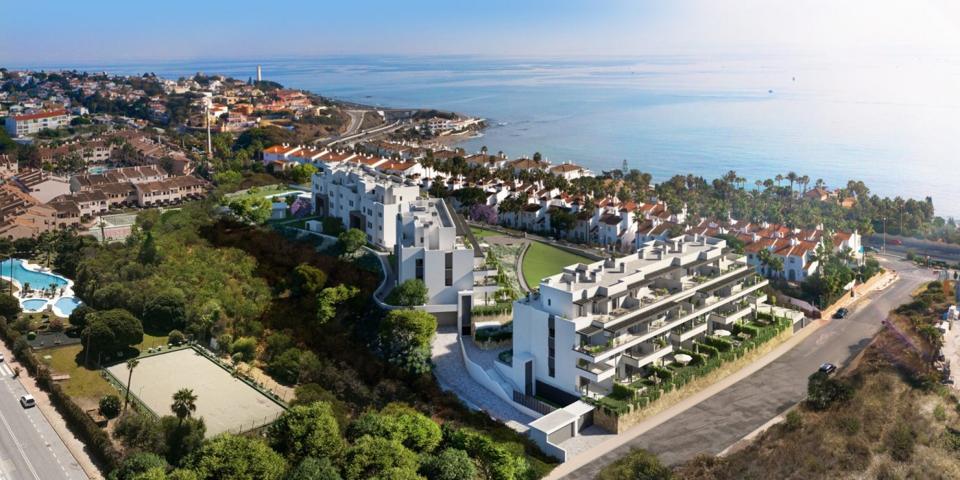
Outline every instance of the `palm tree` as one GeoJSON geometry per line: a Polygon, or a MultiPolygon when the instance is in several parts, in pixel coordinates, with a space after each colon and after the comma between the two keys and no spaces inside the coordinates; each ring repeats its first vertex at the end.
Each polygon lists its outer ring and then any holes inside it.
{"type": "Polygon", "coordinates": [[[138,366],[139,362],[136,358],[134,358],[127,361],[126,365],[128,369],[128,380],[125,394],[123,411],[125,412],[129,401],[131,383],[133,370],[138,366]]]}
{"type": "Polygon", "coordinates": [[[795,172],[791,171],[787,173],[786,178],[790,183],[790,188],[791,192],[793,191],[793,187],[795,182],[796,182],[799,177],[798,176],[795,172]]]}
{"type": "Polygon", "coordinates": [[[192,413],[196,411],[196,405],[197,397],[191,389],[184,388],[177,391],[173,396],[173,402],[171,406],[171,410],[178,418],[181,425],[185,418],[191,416],[192,413]]]}
{"type": "Polygon", "coordinates": [[[775,178],[778,188],[785,177],[781,174],[777,174],[775,178]]]}

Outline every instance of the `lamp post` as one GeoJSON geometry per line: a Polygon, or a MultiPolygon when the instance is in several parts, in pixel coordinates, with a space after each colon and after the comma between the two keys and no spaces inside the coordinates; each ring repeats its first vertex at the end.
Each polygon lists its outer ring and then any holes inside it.
{"type": "Polygon", "coordinates": [[[883,216],[882,221],[883,219],[883,245],[882,249],[885,254],[886,252],[886,222],[887,218],[883,216]]]}

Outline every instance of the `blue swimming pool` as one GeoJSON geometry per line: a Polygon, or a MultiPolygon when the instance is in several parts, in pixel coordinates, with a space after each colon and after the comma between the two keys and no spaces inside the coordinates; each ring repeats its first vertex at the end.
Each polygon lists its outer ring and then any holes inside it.
{"type": "Polygon", "coordinates": [[[0,275],[7,277],[11,277],[11,267],[14,280],[22,286],[29,283],[30,289],[49,289],[52,284],[59,288],[65,287],[69,282],[63,277],[49,273],[30,270],[23,265],[27,262],[21,259],[8,259],[0,262],[0,275]]]}
{"type": "Polygon", "coordinates": [[[82,304],[80,300],[74,297],[62,297],[54,303],[55,310],[54,311],[63,315],[64,316],[69,316],[74,310],[78,306],[82,304]]]}
{"type": "Polygon", "coordinates": [[[46,299],[27,299],[22,301],[22,306],[24,311],[29,312],[38,312],[43,310],[46,306],[48,302],[46,299]]]}

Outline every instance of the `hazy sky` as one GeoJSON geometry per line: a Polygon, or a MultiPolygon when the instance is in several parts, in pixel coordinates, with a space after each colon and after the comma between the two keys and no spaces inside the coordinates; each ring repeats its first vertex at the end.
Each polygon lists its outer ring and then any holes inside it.
{"type": "Polygon", "coordinates": [[[954,53],[960,49],[960,2],[949,0],[728,0],[637,0],[631,1],[521,0],[404,0],[271,1],[169,0],[158,2],[99,0],[37,0],[5,6],[0,24],[0,65],[37,65],[62,63],[206,58],[254,58],[340,54],[457,54],[559,56],[782,52],[828,53],[889,48],[954,53]]]}

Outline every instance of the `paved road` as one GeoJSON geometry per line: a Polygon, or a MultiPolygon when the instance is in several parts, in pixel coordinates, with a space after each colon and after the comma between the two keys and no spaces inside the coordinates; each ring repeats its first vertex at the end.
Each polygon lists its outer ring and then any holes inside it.
{"type": "Polygon", "coordinates": [[[23,409],[17,400],[27,392],[17,379],[12,378],[10,367],[4,363],[0,363],[0,480],[84,480],[88,478],[38,408],[23,409]]]}
{"type": "Polygon", "coordinates": [[[897,270],[901,278],[887,289],[870,293],[874,298],[869,302],[856,307],[846,319],[832,321],[774,361],[754,374],[722,391],[575,471],[565,478],[592,479],[606,465],[625,455],[633,446],[646,449],[658,455],[665,464],[676,464],[688,460],[701,453],[715,455],[741,439],[804,398],[806,394],[807,377],[824,361],[843,366],[869,343],[870,338],[878,331],[888,311],[908,300],[910,293],[923,282],[935,279],[929,270],[922,270],[906,262],[889,260],[884,262],[885,267],[897,270]]]}
{"type": "MultiPolygon", "coordinates": [[[[935,260],[941,260],[951,263],[960,263],[960,245],[941,243],[907,237],[900,237],[892,235],[887,235],[886,252],[903,257],[910,251],[922,255],[928,255],[935,260]],[[894,239],[900,240],[903,245],[894,245],[894,239]]],[[[883,244],[883,235],[874,235],[871,237],[867,237],[865,241],[866,245],[881,248],[883,244]]]]}

